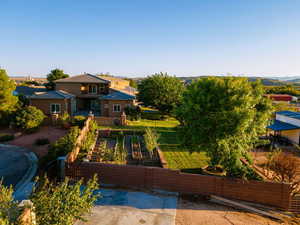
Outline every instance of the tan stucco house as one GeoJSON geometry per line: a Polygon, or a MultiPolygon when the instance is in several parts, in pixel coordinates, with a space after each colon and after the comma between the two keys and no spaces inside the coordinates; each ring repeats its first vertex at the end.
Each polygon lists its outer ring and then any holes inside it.
{"type": "Polygon", "coordinates": [[[134,90],[126,85],[130,83],[128,83],[119,78],[107,78],[85,73],[85,74],[74,76],[68,78],[57,80],[55,82],[56,86],[54,91],[41,90],[35,91],[27,96],[29,100],[30,104],[42,110],[47,116],[56,113],[60,114],[67,112],[71,115],[88,115],[91,111],[95,116],[112,117],[120,117],[126,106],[130,106],[135,104],[135,99],[134,90]]]}

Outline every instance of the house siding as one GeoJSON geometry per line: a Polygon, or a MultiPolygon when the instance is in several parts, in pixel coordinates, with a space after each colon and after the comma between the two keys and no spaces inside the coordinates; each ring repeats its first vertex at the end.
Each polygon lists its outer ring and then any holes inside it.
{"type": "Polygon", "coordinates": [[[33,106],[34,106],[42,111],[46,115],[51,115],[50,106],[52,104],[60,104],[61,106],[61,110],[60,114],[64,114],[62,113],[67,112],[70,114],[71,114],[71,100],[69,99],[30,99],[30,105],[33,106]]]}
{"type": "Polygon", "coordinates": [[[132,100],[101,100],[101,108],[102,116],[115,117],[120,117],[124,109],[127,105],[134,105],[134,101],[132,100]],[[113,109],[113,105],[115,104],[119,104],[121,108],[121,111],[119,112],[114,112],[113,109]],[[104,106],[107,105],[107,108],[104,106]]]}
{"type": "Polygon", "coordinates": [[[288,139],[294,143],[299,144],[299,135],[300,129],[296,129],[298,130],[291,130],[281,131],[281,136],[288,138],[288,139]]]}

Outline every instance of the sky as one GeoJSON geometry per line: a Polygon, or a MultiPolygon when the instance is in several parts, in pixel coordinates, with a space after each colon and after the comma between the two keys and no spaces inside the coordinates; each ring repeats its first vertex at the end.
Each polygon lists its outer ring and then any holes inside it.
{"type": "Polygon", "coordinates": [[[227,74],[240,75],[271,76],[300,76],[300,0],[108,0],[104,1],[98,0],[0,0],[0,67],[7,70],[8,74],[12,76],[46,76],[53,68],[59,68],[71,75],[77,75],[85,72],[92,73],[108,72],[115,75],[122,76],[140,77],[150,75],[156,72],[165,72],[178,76],[219,75],[227,74]]]}

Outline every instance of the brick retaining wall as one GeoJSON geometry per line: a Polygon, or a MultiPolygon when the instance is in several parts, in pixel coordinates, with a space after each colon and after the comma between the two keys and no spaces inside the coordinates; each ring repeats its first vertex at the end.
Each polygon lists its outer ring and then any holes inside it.
{"type": "Polygon", "coordinates": [[[247,181],[239,179],[234,179],[222,177],[201,175],[195,174],[182,173],[179,171],[162,168],[121,165],[87,162],[80,163],[66,163],[66,175],[77,180],[81,178],[90,179],[95,174],[99,176],[100,183],[113,184],[126,187],[132,187],[152,189],[160,189],[184,193],[200,194],[205,195],[213,194],[229,198],[253,202],[272,206],[287,210],[290,208],[291,197],[290,196],[291,191],[288,184],[273,183],[269,182],[247,181]]]}

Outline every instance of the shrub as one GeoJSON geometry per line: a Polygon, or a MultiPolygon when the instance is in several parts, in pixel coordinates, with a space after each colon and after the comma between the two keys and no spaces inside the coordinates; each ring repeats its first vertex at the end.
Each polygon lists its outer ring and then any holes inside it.
{"type": "Polygon", "coordinates": [[[145,130],[144,138],[146,147],[149,152],[152,157],[153,155],[153,150],[158,147],[158,143],[159,135],[152,129],[148,127],[145,130]]]}
{"type": "Polygon", "coordinates": [[[127,117],[127,119],[132,120],[139,120],[141,117],[141,108],[138,106],[126,106],[124,110],[127,117]]]}
{"type": "Polygon", "coordinates": [[[56,159],[56,158],[61,156],[65,156],[70,152],[72,151],[75,146],[76,141],[78,136],[79,136],[80,130],[77,126],[71,128],[68,134],[63,137],[59,139],[54,143],[49,146],[49,149],[48,154],[46,157],[48,161],[50,161],[56,159]]]}
{"type": "Polygon", "coordinates": [[[142,119],[155,120],[161,120],[165,117],[158,111],[154,111],[146,110],[147,111],[142,111],[141,116],[142,119]]]}
{"type": "Polygon", "coordinates": [[[8,134],[0,134],[0,142],[4,142],[9,141],[14,139],[14,135],[8,134]]]}
{"type": "Polygon", "coordinates": [[[8,224],[6,225],[15,224],[17,221],[17,219],[19,215],[19,211],[16,203],[13,198],[13,190],[12,186],[8,188],[3,185],[2,186],[2,182],[0,179],[0,224],[8,224]]]}
{"type": "Polygon", "coordinates": [[[88,132],[86,137],[84,141],[81,146],[81,151],[88,152],[91,148],[93,144],[96,140],[95,141],[96,137],[96,134],[98,127],[97,123],[93,120],[91,122],[90,120],[89,128],[89,132],[88,132]]]}
{"type": "Polygon", "coordinates": [[[82,116],[74,116],[72,121],[72,125],[75,126],[79,126],[81,128],[83,127],[86,120],[86,117],[82,116]]]}
{"type": "Polygon", "coordinates": [[[28,107],[21,108],[18,110],[17,110],[15,118],[15,125],[18,127],[29,131],[33,129],[33,130],[39,127],[42,123],[45,117],[45,116],[42,111],[32,106],[26,106],[28,107]]]}
{"type": "Polygon", "coordinates": [[[49,139],[47,138],[38,138],[40,139],[36,139],[35,144],[36,145],[45,145],[50,143],[49,139]]]}
{"type": "Polygon", "coordinates": [[[50,225],[57,225],[61,224],[66,225],[73,225],[75,220],[80,220],[85,221],[84,215],[88,214],[99,196],[99,194],[93,194],[98,188],[98,183],[97,178],[95,175],[84,187],[82,179],[74,184],[67,179],[63,182],[57,184],[49,182],[48,178],[38,179],[37,181],[38,186],[34,188],[32,195],[31,194],[30,199],[33,203],[35,207],[36,216],[37,224],[50,225]]]}

